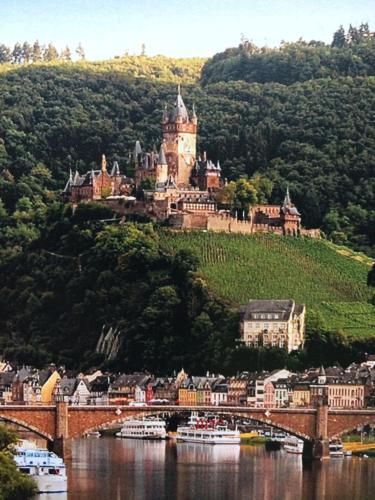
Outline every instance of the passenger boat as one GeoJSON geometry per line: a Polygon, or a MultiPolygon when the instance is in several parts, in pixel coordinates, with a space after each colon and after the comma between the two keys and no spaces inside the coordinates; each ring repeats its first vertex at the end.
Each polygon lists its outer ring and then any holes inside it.
{"type": "Polygon", "coordinates": [[[329,442],[329,452],[330,456],[337,457],[343,457],[344,455],[343,445],[341,441],[342,440],[333,440],[329,442]]]}
{"type": "Polygon", "coordinates": [[[287,436],[284,440],[284,448],[286,452],[296,454],[301,454],[303,453],[304,441],[294,436],[287,436]]]}
{"type": "Polygon", "coordinates": [[[229,430],[227,425],[221,422],[217,423],[216,420],[212,421],[206,420],[197,420],[194,425],[180,426],[177,429],[177,440],[179,441],[196,443],[213,444],[240,444],[240,432],[237,430],[229,430]]]}
{"type": "Polygon", "coordinates": [[[124,422],[123,426],[120,431],[116,433],[116,437],[126,438],[147,439],[167,439],[166,424],[164,420],[158,419],[151,420],[144,419],[146,420],[129,420],[124,422]]]}
{"type": "Polygon", "coordinates": [[[16,447],[16,454],[14,458],[16,465],[21,472],[35,480],[39,493],[61,493],[68,492],[66,470],[63,460],[55,454],[44,449],[30,446],[25,447],[16,447]]]}
{"type": "Polygon", "coordinates": [[[85,437],[94,437],[98,438],[102,436],[101,435],[99,431],[90,431],[85,434],[85,437]]]}

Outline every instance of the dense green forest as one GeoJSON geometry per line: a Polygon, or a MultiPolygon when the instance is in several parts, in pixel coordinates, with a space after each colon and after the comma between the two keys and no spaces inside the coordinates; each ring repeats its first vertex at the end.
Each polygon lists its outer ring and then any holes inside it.
{"type": "MultiPolygon", "coordinates": [[[[13,212],[18,195],[17,184],[37,166],[46,166],[52,173],[50,189],[62,189],[70,168],[84,170],[98,163],[102,152],[111,160],[117,160],[123,170],[132,173],[129,156],[138,138],[145,148],[159,147],[161,137],[160,115],[166,103],[173,103],[176,91],[175,81],[183,81],[182,91],[186,104],[191,107],[195,103],[199,118],[199,150],[206,150],[213,160],[220,159],[224,177],[234,179],[260,172],[272,181],[273,189],[268,201],[280,202],[288,184],[293,199],[301,212],[305,227],[320,227],[334,242],[345,244],[374,256],[375,226],[375,127],[374,123],[375,99],[375,57],[374,38],[362,36],[358,42],[347,41],[341,46],[332,47],[316,43],[308,46],[309,56],[305,55],[306,45],[303,41],[293,45],[293,58],[306,69],[322,50],[334,54],[349,54],[353,64],[358,61],[357,50],[366,55],[366,65],[351,77],[342,72],[323,75],[312,73],[308,79],[300,77],[293,83],[282,85],[272,74],[272,67],[279,76],[278,64],[291,50],[286,46],[272,52],[268,73],[270,80],[265,83],[243,81],[246,75],[239,81],[219,82],[203,86],[198,83],[203,59],[181,60],[162,57],[130,56],[98,63],[84,61],[25,64],[0,64],[0,169],[3,173],[0,180],[0,196],[9,214],[13,212]]],[[[216,56],[203,69],[203,74],[216,56]]]]}
{"type": "Polygon", "coordinates": [[[203,84],[215,83],[225,81],[243,80],[252,83],[264,83],[275,82],[286,85],[315,79],[328,78],[367,76],[375,76],[375,36],[370,30],[368,24],[363,24],[358,28],[350,26],[347,33],[342,26],[334,33],[332,43],[328,45],[319,41],[313,41],[307,42],[303,40],[292,43],[283,42],[279,48],[258,47],[245,39],[238,47],[230,48],[208,60],[202,69],[201,80],[203,84]]]}
{"type": "MultiPolygon", "coordinates": [[[[59,194],[71,168],[82,172],[98,164],[103,152],[110,162],[118,160],[122,171],[131,175],[134,169],[129,156],[138,138],[146,149],[161,144],[161,110],[175,99],[177,82],[182,82],[182,94],[189,109],[195,103],[199,121],[199,150],[220,161],[224,178],[236,181],[247,178],[264,202],[280,203],[288,186],[306,227],[321,227],[329,240],[375,256],[375,42],[367,27],[336,32],[331,46],[316,42],[284,44],[277,50],[261,51],[243,41],[240,47],[205,61],[201,59],[187,60],[162,57],[126,56],[105,62],[71,61],[59,57],[25,60],[24,56],[0,63],[0,347],[9,358],[24,362],[60,361],[72,366],[104,365],[122,369],[178,370],[181,364],[192,370],[231,371],[247,367],[250,359],[256,366],[271,368],[296,363],[303,367],[315,360],[347,362],[375,349],[366,337],[372,329],[372,290],[365,287],[364,265],[353,272],[353,281],[343,282],[334,269],[341,261],[334,251],[320,270],[326,278],[327,295],[333,278],[338,295],[335,300],[297,296],[312,306],[306,350],[289,358],[283,353],[235,349],[238,333],[238,301],[246,298],[245,288],[237,298],[223,290],[227,285],[205,271],[210,267],[199,249],[200,262],[181,247],[181,255],[169,248],[154,227],[140,220],[121,226],[101,222],[113,216],[104,207],[80,207],[75,213],[60,204],[59,194]],[[117,331],[121,341],[116,355],[111,358],[104,348],[96,348],[103,329],[117,331]],[[367,320],[353,325],[358,341],[342,334],[349,314],[367,320]],[[247,64],[236,65],[245,51],[247,64]],[[338,69],[340,59],[350,63],[338,69]]],[[[293,256],[308,243],[294,243],[293,256]]],[[[257,274],[248,271],[249,280],[255,281],[257,274]]],[[[192,240],[185,241],[187,247],[194,247],[192,240]]]]}

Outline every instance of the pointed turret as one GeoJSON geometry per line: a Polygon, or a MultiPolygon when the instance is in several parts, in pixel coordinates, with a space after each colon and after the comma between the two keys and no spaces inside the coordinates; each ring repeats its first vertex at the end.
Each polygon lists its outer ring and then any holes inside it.
{"type": "Polygon", "coordinates": [[[171,113],[169,119],[170,122],[182,123],[183,122],[189,122],[189,118],[188,113],[180,92],[180,85],[178,85],[178,91],[176,100],[174,106],[174,108],[171,113]]]}
{"type": "Polygon", "coordinates": [[[165,155],[164,148],[163,144],[162,143],[160,148],[158,160],[158,165],[167,165],[167,163],[165,155]]]}
{"type": "Polygon", "coordinates": [[[120,172],[119,166],[117,161],[114,161],[113,164],[111,172],[111,176],[113,177],[117,177],[121,175],[120,172]]]}
{"type": "Polygon", "coordinates": [[[107,165],[106,158],[104,154],[102,154],[101,169],[102,172],[106,172],[107,170],[107,165]]]}
{"type": "Polygon", "coordinates": [[[133,158],[135,162],[138,162],[139,160],[139,158],[142,153],[142,149],[139,141],[137,140],[135,144],[135,147],[133,153],[133,158]]]}
{"type": "Polygon", "coordinates": [[[78,171],[79,170],[76,170],[74,175],[73,182],[74,185],[78,185],[80,179],[80,175],[78,171]]]}
{"type": "Polygon", "coordinates": [[[289,191],[289,187],[287,185],[287,189],[283,204],[284,207],[288,207],[292,205],[289,191]]]}
{"type": "Polygon", "coordinates": [[[63,191],[64,192],[70,192],[73,185],[73,178],[72,171],[70,168],[70,172],[68,180],[63,191]]]}
{"type": "Polygon", "coordinates": [[[164,146],[165,145],[161,144],[156,169],[156,184],[159,185],[167,183],[168,179],[168,167],[164,150],[164,146]]]}

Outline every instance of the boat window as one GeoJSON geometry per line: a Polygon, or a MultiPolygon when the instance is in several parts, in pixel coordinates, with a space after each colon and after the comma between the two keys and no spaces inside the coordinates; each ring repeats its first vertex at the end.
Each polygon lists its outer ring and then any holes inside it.
{"type": "Polygon", "coordinates": [[[30,474],[30,468],[22,467],[19,468],[20,472],[21,472],[25,474],[30,474]]]}
{"type": "Polygon", "coordinates": [[[54,469],[48,469],[48,473],[51,475],[59,475],[60,472],[59,469],[58,469],[52,468],[54,469]]]}

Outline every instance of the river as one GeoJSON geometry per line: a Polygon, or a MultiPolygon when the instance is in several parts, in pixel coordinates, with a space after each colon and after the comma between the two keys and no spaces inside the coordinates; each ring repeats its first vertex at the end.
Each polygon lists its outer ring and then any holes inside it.
{"type": "Polygon", "coordinates": [[[243,499],[266,500],[366,500],[375,498],[375,458],[336,458],[304,465],[300,456],[288,454],[282,450],[267,452],[263,446],[242,445],[238,446],[218,445],[214,446],[184,443],[141,441],[104,437],[74,440],[73,445],[73,459],[68,465],[69,495],[40,495],[39,500],[127,500],[157,500],[161,499],[182,500],[230,500],[243,499]]]}

